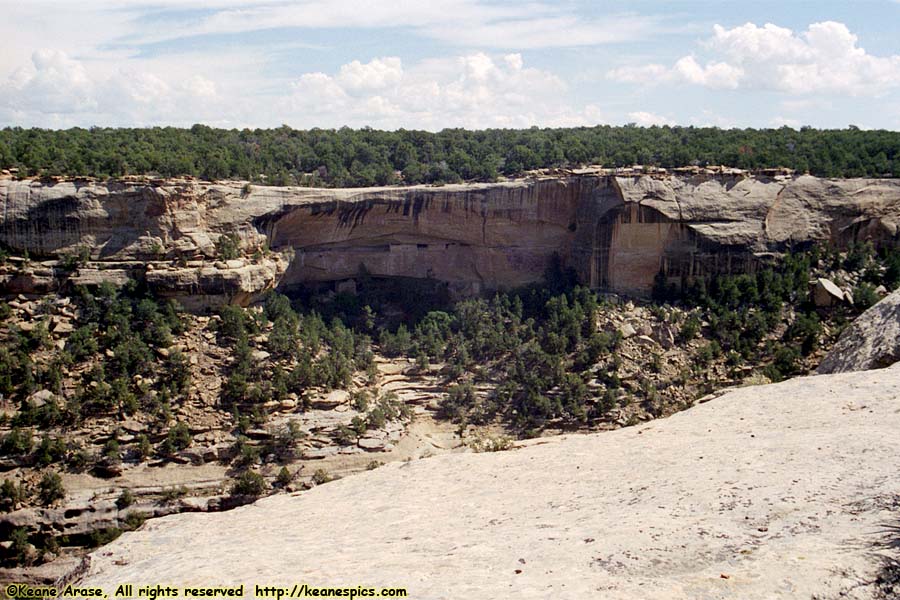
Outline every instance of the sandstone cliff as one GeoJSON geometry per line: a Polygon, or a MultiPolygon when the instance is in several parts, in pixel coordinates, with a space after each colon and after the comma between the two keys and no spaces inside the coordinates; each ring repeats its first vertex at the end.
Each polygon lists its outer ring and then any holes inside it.
{"type": "Polygon", "coordinates": [[[504,453],[451,455],[389,465],[293,496],[275,496],[227,513],[179,515],[155,520],[93,554],[83,584],[113,587],[121,582],[181,585],[247,584],[278,584],[406,586],[411,597],[426,599],[470,597],[656,599],[731,598],[754,599],[829,597],[871,598],[875,593],[879,554],[892,551],[884,543],[885,526],[896,524],[900,461],[895,435],[900,425],[900,367],[880,371],[800,378],[778,384],[738,389],[667,419],[607,433],[535,440],[518,449],[504,453]]]}
{"type": "Polygon", "coordinates": [[[73,274],[52,263],[9,270],[1,277],[7,291],[51,288],[67,278],[81,283],[141,276],[162,293],[196,299],[201,304],[217,301],[247,302],[264,289],[314,282],[330,282],[356,277],[362,265],[371,275],[431,278],[448,282],[454,291],[462,294],[515,286],[539,280],[554,254],[576,270],[582,282],[596,288],[638,294],[647,293],[661,268],[674,278],[753,268],[754,256],[815,240],[826,240],[841,246],[858,239],[895,240],[900,226],[900,180],[824,180],[811,177],[747,178],[728,177],[616,177],[589,174],[488,184],[326,190],[251,186],[238,182],[216,184],[192,181],[142,182],[134,181],[49,183],[0,179],[0,242],[14,253],[50,260],[87,251],[90,259],[73,274]],[[216,241],[226,233],[238,234],[241,262],[220,260],[216,241]]]}

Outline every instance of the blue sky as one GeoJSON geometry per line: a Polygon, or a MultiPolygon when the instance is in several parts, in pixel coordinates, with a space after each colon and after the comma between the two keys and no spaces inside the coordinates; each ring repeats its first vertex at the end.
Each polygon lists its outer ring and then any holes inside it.
{"type": "Polygon", "coordinates": [[[900,129],[900,0],[743,2],[686,0],[586,1],[393,0],[388,2],[348,0],[287,1],[283,0],[0,0],[0,124],[42,127],[188,125],[198,122],[225,127],[351,127],[405,128],[562,126],[635,123],[756,127],[802,126],[900,129]]]}

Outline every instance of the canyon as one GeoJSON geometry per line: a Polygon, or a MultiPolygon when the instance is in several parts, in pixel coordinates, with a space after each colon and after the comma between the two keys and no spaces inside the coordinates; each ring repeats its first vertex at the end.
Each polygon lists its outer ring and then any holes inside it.
{"type": "MultiPolygon", "coordinates": [[[[94,466],[63,472],[65,498],[38,506],[23,492],[0,527],[30,534],[31,543],[3,547],[10,556],[21,549],[22,565],[5,575],[47,582],[86,575],[91,583],[121,576],[121,566],[173,571],[170,564],[150,564],[135,547],[173,523],[186,529],[215,520],[252,542],[258,528],[293,519],[294,501],[311,510],[336,487],[360,497],[373,478],[409,512],[426,497],[412,489],[461,470],[472,475],[444,488],[453,508],[479,497],[490,511],[523,525],[539,555],[516,557],[515,578],[536,596],[562,583],[556,535],[545,540],[528,524],[534,516],[555,523],[560,511],[600,532],[615,526],[587,516],[595,502],[615,504],[627,497],[636,512],[675,524],[648,543],[632,544],[629,532],[616,531],[590,563],[604,573],[587,581],[617,597],[637,597],[640,588],[663,596],[719,587],[751,597],[797,592],[862,590],[878,564],[845,549],[864,504],[868,529],[889,518],[897,490],[880,484],[893,465],[881,445],[864,478],[844,484],[847,458],[828,449],[847,446],[840,420],[854,420],[858,431],[892,427],[897,371],[806,379],[762,388],[775,349],[797,344],[800,317],[825,322],[790,373],[808,373],[832,345],[846,320],[860,314],[850,292],[867,289],[877,298],[893,288],[884,256],[854,244],[896,245],[900,223],[900,185],[893,180],[831,180],[785,175],[612,175],[585,170],[486,184],[340,189],[316,189],[191,180],[20,180],[0,176],[1,289],[6,297],[6,341],[30,364],[42,389],[18,389],[0,404],[5,419],[25,420],[49,403],[76,414],[103,384],[103,368],[123,364],[130,349],[101,332],[102,344],[77,361],[62,362],[89,325],[91,292],[111,303],[104,281],[119,287],[134,279],[147,287],[120,291],[174,299],[190,311],[171,321],[176,335],[146,346],[155,367],[127,373],[120,405],[132,394],[140,409],[113,409],[52,431],[60,439],[75,441],[94,466]],[[567,268],[582,285],[607,293],[586,324],[591,337],[613,345],[582,366],[579,353],[560,359],[582,382],[591,425],[553,420],[537,440],[513,442],[511,421],[454,422],[446,401],[460,381],[472,382],[472,415],[491,403],[511,371],[484,360],[456,372],[450,344],[432,358],[391,350],[391,336],[359,337],[359,349],[375,351],[366,370],[356,361],[337,390],[323,378],[339,337],[309,354],[312,375],[287,389],[284,373],[302,372],[298,357],[278,349],[286,317],[277,318],[271,292],[306,294],[337,304],[375,278],[429,281],[458,299],[539,282],[558,267],[567,268]],[[723,353],[711,310],[641,302],[661,280],[674,284],[718,273],[754,272],[785,252],[820,243],[853,251],[816,253],[796,291],[779,296],[778,320],[750,345],[746,365],[735,351],[723,353]],[[699,528],[696,546],[684,546],[694,522],[652,507],[684,504],[687,498],[716,514],[717,559],[706,556],[708,527],[699,528]],[[548,482],[547,507],[529,505],[526,514],[506,509],[502,495],[533,483],[533,460],[561,476],[548,482]],[[219,512],[249,500],[237,492],[238,475],[259,476],[262,490],[288,493],[224,515],[174,516],[178,512],[219,512]],[[822,500],[792,476],[815,461],[841,484],[822,500]],[[781,571],[778,590],[752,577],[825,549],[808,578],[781,571]],[[759,463],[777,467],[774,474],[734,461],[733,441],[747,436],[767,443],[759,463]],[[172,355],[184,357],[185,387],[172,398],[165,385],[172,355]],[[147,526],[81,562],[83,548],[137,527],[147,517],[147,526]],[[241,351],[253,376],[243,396],[230,392],[241,351]],[[836,528],[818,530],[821,516],[847,505],[836,528]],[[236,314],[247,320],[240,345],[225,327],[236,314]],[[787,523],[768,506],[774,493],[794,515],[787,523]],[[818,574],[843,566],[849,574],[822,587],[818,574]],[[184,448],[164,449],[179,426],[185,430],[184,448]],[[667,457],[696,453],[696,462],[673,466],[667,457]],[[806,447],[813,438],[832,440],[815,453],[806,447]],[[245,525],[240,516],[256,510],[265,517],[245,525]],[[513,448],[493,460],[471,454],[513,448]],[[686,549],[698,572],[673,555],[686,549]],[[535,560],[553,566],[543,574],[530,570],[535,560]],[[621,570],[646,556],[652,566],[621,570]],[[781,546],[787,536],[803,538],[797,547],[781,546]],[[632,476],[637,461],[648,467],[637,481],[632,476]],[[553,435],[622,428],[607,434],[553,435]],[[581,470],[603,472],[603,485],[581,470]],[[827,400],[847,396],[840,411],[827,400]],[[723,393],[722,386],[755,386],[723,393]],[[820,288],[834,295],[819,303],[820,288]],[[827,423],[807,418],[828,413],[827,423]],[[48,376],[60,364],[57,384],[48,376]]],[[[895,360],[896,292],[845,331],[820,373],[889,365],[895,360]]],[[[38,487],[37,450],[5,459],[6,474],[31,491],[38,487]]],[[[470,554],[440,551],[477,576],[471,591],[492,589],[470,554]]],[[[419,578],[409,586],[427,597],[446,597],[453,584],[439,578],[422,588],[419,578]]],[[[154,319],[135,316],[110,328],[137,337],[154,319]]],[[[115,311],[147,313],[148,305],[135,297],[115,311]]],[[[423,574],[433,556],[405,555],[423,574]]],[[[362,519],[327,499],[348,522],[362,528],[362,519]]],[[[314,323],[292,326],[291,348],[314,323]]],[[[312,567],[310,581],[331,582],[323,567],[312,567]]],[[[546,384],[548,399],[568,393],[562,384],[546,384]]],[[[204,553],[233,542],[209,538],[204,553]]],[[[464,531],[467,525],[445,515],[449,527],[464,531]]],[[[566,521],[556,529],[565,538],[575,526],[566,521]]],[[[592,550],[595,536],[586,530],[583,549],[592,550]]],[[[356,326],[374,335],[376,321],[356,326]]],[[[353,569],[370,558],[349,558],[353,569]]],[[[427,535],[412,528],[410,540],[427,535]]]]}
{"type": "Polygon", "coordinates": [[[538,282],[555,259],[574,271],[580,283],[595,289],[639,296],[648,295],[660,271],[672,282],[713,273],[750,271],[769,255],[812,242],[825,242],[842,248],[861,239],[882,243],[896,239],[900,220],[900,181],[889,179],[822,179],[809,176],[687,175],[641,175],[617,176],[588,171],[482,184],[341,189],[257,186],[246,183],[148,179],[43,181],[0,177],[0,241],[11,255],[28,256],[30,260],[9,263],[0,274],[0,285],[10,293],[42,293],[70,284],[120,283],[131,277],[145,281],[158,294],[179,299],[188,309],[197,310],[226,303],[247,305],[269,290],[321,285],[352,291],[359,276],[406,277],[444,282],[454,296],[468,296],[538,282]],[[238,252],[223,257],[221,240],[232,235],[238,252]]]}

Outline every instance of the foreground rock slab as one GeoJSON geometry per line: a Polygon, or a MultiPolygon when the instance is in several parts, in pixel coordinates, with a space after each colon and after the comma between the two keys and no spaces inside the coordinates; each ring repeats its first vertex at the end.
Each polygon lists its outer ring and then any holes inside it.
{"type": "Polygon", "coordinates": [[[898,523],[900,455],[896,444],[900,423],[900,366],[879,371],[800,378],[778,384],[738,389],[667,419],[607,433],[536,440],[502,453],[449,455],[386,466],[293,496],[275,496],[227,513],[179,515],[157,519],[92,554],[81,583],[111,587],[123,582],[180,585],[249,585],[303,583],[326,586],[405,586],[416,599],[480,597],[646,599],[742,598],[871,597],[885,525],[898,523]]]}

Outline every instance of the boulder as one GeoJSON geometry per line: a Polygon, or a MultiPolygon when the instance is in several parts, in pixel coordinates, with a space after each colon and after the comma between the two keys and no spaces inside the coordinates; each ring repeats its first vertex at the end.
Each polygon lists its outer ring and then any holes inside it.
{"type": "Polygon", "coordinates": [[[629,323],[625,323],[618,328],[618,331],[621,335],[623,339],[627,339],[636,335],[638,333],[633,326],[629,323]]]}
{"type": "Polygon", "coordinates": [[[366,437],[359,440],[358,446],[364,450],[369,451],[384,451],[387,441],[384,439],[372,437],[366,437]]]}
{"type": "Polygon", "coordinates": [[[843,302],[846,300],[844,292],[835,283],[828,279],[824,278],[818,278],[814,284],[813,297],[814,302],[817,307],[829,307],[843,302]]]}
{"type": "Polygon", "coordinates": [[[323,397],[318,395],[311,400],[311,408],[318,410],[331,410],[349,401],[350,395],[346,390],[333,390],[323,397]]]}
{"type": "Polygon", "coordinates": [[[56,399],[56,395],[49,390],[40,390],[35,392],[28,397],[28,401],[36,408],[43,406],[52,400],[56,399]]]}
{"type": "Polygon", "coordinates": [[[900,360],[900,290],[897,290],[871,307],[861,315],[843,331],[837,342],[823,360],[816,371],[821,374],[866,370],[887,367],[900,360]]]}

